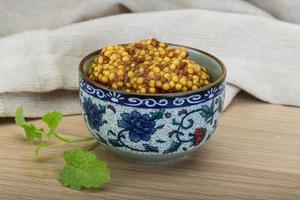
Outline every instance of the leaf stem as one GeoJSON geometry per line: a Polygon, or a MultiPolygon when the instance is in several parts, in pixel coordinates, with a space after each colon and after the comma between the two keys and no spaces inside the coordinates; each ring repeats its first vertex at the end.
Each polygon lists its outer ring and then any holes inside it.
{"type": "Polygon", "coordinates": [[[84,150],[91,151],[100,145],[100,144],[98,141],[94,143],[86,146],[87,147],[83,147],[84,150]]]}
{"type": "Polygon", "coordinates": [[[94,140],[96,139],[92,136],[88,136],[88,137],[81,138],[72,140],[67,142],[55,143],[54,144],[48,143],[42,143],[36,146],[35,153],[37,155],[38,155],[40,150],[44,148],[52,148],[54,147],[66,145],[76,143],[84,142],[94,140]]]}
{"type": "Polygon", "coordinates": [[[65,138],[65,137],[62,136],[57,133],[54,134],[56,138],[60,140],[65,142],[69,142],[70,140],[65,138]]]}
{"type": "Polygon", "coordinates": [[[94,136],[88,136],[86,137],[81,138],[77,139],[71,140],[67,143],[75,143],[87,141],[96,140],[94,136]]]}
{"type": "Polygon", "coordinates": [[[57,134],[61,137],[62,137],[66,140],[70,140],[68,141],[72,140],[82,138],[82,136],[68,135],[70,134],[55,133],[57,134]]]}

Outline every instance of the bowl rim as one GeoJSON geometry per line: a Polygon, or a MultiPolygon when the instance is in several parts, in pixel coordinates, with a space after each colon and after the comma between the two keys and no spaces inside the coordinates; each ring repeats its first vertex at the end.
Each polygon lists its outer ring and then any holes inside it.
{"type": "MultiPolygon", "coordinates": [[[[165,43],[172,46],[183,47],[184,47],[191,50],[202,53],[206,55],[216,61],[221,67],[221,73],[217,79],[213,83],[208,86],[203,87],[197,90],[192,90],[183,92],[171,93],[165,93],[149,94],[145,94],[130,92],[128,92],[124,90],[116,90],[100,84],[94,81],[90,80],[84,72],[83,67],[84,69],[84,64],[92,57],[99,54],[99,52],[104,48],[98,49],[88,54],[80,61],[79,66],[79,76],[90,84],[99,88],[110,91],[127,95],[131,95],[143,97],[172,97],[177,96],[190,95],[208,90],[221,84],[225,79],[227,72],[226,68],[223,62],[215,56],[210,53],[207,52],[196,48],[183,45],[176,44],[170,43],[165,43]]],[[[121,45],[127,45],[125,44],[118,44],[121,45]]]]}

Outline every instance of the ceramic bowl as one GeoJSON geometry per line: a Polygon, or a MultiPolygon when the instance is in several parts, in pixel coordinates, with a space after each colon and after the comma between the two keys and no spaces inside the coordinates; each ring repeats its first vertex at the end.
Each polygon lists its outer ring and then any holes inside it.
{"type": "MultiPolygon", "coordinates": [[[[212,85],[197,90],[178,93],[162,94],[138,94],[115,90],[106,87],[98,83],[89,80],[86,75],[89,66],[92,60],[101,50],[101,49],[91,53],[85,57],[80,63],[79,71],[80,77],[80,98],[83,115],[86,124],[92,135],[94,135],[100,143],[104,144],[107,148],[128,160],[144,163],[156,163],[167,162],[183,156],[197,149],[207,141],[213,134],[218,124],[221,115],[224,99],[224,94],[226,70],[224,64],[214,56],[201,50],[186,47],[192,60],[206,67],[213,81],[212,85]]],[[[183,45],[170,45],[176,47],[183,45]]]]}

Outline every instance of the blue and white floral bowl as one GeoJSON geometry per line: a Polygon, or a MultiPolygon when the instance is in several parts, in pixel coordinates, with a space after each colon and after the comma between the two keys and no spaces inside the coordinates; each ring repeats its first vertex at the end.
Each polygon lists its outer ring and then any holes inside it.
{"type": "MultiPolygon", "coordinates": [[[[224,64],[218,59],[212,55],[203,51],[188,47],[186,47],[189,52],[190,58],[200,64],[206,67],[213,80],[213,84],[195,91],[191,91],[179,93],[163,94],[135,94],[111,89],[89,80],[86,75],[89,66],[92,60],[101,50],[98,50],[88,55],[81,61],[79,69],[80,73],[80,98],[83,111],[83,116],[87,126],[91,133],[103,144],[109,149],[128,160],[144,163],[156,163],[167,162],[183,156],[198,148],[206,142],[213,134],[217,126],[223,108],[226,70],[224,64]]],[[[170,45],[177,47],[178,45],[170,45]]]]}

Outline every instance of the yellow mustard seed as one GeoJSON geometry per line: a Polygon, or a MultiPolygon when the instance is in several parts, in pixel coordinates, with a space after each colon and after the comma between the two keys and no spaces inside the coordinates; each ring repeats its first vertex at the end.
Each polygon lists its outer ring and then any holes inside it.
{"type": "Polygon", "coordinates": [[[110,70],[110,71],[114,69],[115,68],[114,65],[109,65],[108,70],[110,70]]]}
{"type": "Polygon", "coordinates": [[[103,62],[103,57],[101,56],[99,57],[98,58],[98,64],[102,64],[103,62]]]}
{"type": "Polygon", "coordinates": [[[123,86],[123,82],[122,81],[118,81],[117,83],[118,87],[122,87],[123,86]]]}
{"type": "Polygon", "coordinates": [[[160,71],[159,74],[159,75],[163,77],[165,73],[164,71],[160,71]]]}
{"type": "Polygon", "coordinates": [[[137,82],[138,84],[142,84],[144,82],[144,78],[142,77],[138,77],[137,82]]]}
{"type": "Polygon", "coordinates": [[[187,55],[185,51],[180,52],[180,55],[179,56],[183,58],[187,56],[185,55],[187,55]]]}
{"type": "Polygon", "coordinates": [[[164,57],[164,59],[162,59],[166,62],[169,62],[171,60],[170,57],[166,57],[168,56],[164,57]]]}
{"type": "Polygon", "coordinates": [[[176,75],[174,76],[172,76],[172,81],[176,82],[175,83],[179,81],[179,77],[176,75]]]}
{"type": "Polygon", "coordinates": [[[181,77],[183,78],[180,78],[180,82],[182,85],[186,85],[187,81],[185,77],[181,77]]]}
{"type": "Polygon", "coordinates": [[[115,74],[114,73],[110,73],[108,77],[109,77],[109,80],[113,80],[115,78],[115,74]]]}
{"type": "Polygon", "coordinates": [[[127,74],[129,78],[133,78],[134,76],[134,72],[132,71],[128,71],[128,73],[127,74]]]}
{"type": "Polygon", "coordinates": [[[194,80],[192,81],[194,85],[195,85],[199,84],[199,81],[198,80],[194,80]]]}
{"type": "Polygon", "coordinates": [[[195,75],[194,76],[193,74],[192,79],[198,81],[199,80],[199,76],[195,75]]]}
{"type": "Polygon", "coordinates": [[[156,67],[152,70],[156,73],[159,73],[160,72],[160,68],[158,67],[156,67]]]}
{"type": "Polygon", "coordinates": [[[108,77],[106,76],[102,76],[101,78],[101,82],[106,83],[108,82],[108,77]]]}
{"type": "Polygon", "coordinates": [[[187,71],[189,74],[193,74],[194,73],[193,69],[189,68],[188,67],[187,71]]]}
{"type": "Polygon", "coordinates": [[[201,79],[206,80],[208,79],[208,76],[204,73],[202,73],[201,78],[201,79]]]}
{"type": "Polygon", "coordinates": [[[172,81],[170,81],[169,84],[171,89],[173,89],[175,87],[175,83],[172,81]]]}
{"type": "Polygon", "coordinates": [[[128,56],[124,56],[123,58],[122,56],[122,61],[125,62],[129,61],[130,60],[128,56]]]}
{"type": "Polygon", "coordinates": [[[109,57],[110,56],[112,52],[108,50],[106,52],[105,50],[104,56],[105,56],[109,57]]]}
{"type": "Polygon", "coordinates": [[[160,42],[155,39],[149,39],[147,40],[143,40],[137,43],[131,43],[124,45],[110,45],[102,49],[98,56],[94,58],[87,72],[88,79],[95,81],[112,88],[138,93],[149,93],[153,94],[157,93],[180,92],[191,90],[195,90],[210,84],[210,78],[206,68],[189,59],[187,49],[183,47],[177,48],[173,48],[164,43],[160,42]]]}
{"type": "Polygon", "coordinates": [[[124,71],[122,70],[118,70],[117,72],[117,76],[122,76],[124,73],[124,71]]]}
{"type": "Polygon", "coordinates": [[[164,89],[162,90],[168,91],[170,89],[170,85],[168,83],[164,83],[162,87],[164,89]]]}
{"type": "Polygon", "coordinates": [[[118,87],[116,83],[113,83],[112,86],[113,89],[118,89],[118,87]]]}
{"type": "Polygon", "coordinates": [[[118,65],[118,67],[117,68],[121,70],[124,70],[125,69],[124,65],[118,65]]]}
{"type": "Polygon", "coordinates": [[[155,80],[150,80],[149,82],[149,86],[153,88],[155,88],[156,83],[155,80]]]}
{"type": "Polygon", "coordinates": [[[145,92],[146,94],[146,89],[144,88],[142,88],[141,87],[140,92],[144,94],[145,92]]]}
{"type": "Polygon", "coordinates": [[[206,85],[204,83],[204,80],[200,79],[199,82],[200,85],[202,86],[206,85]]]}
{"type": "Polygon", "coordinates": [[[168,67],[166,67],[162,70],[165,72],[169,72],[170,70],[170,68],[168,67]]]}
{"type": "Polygon", "coordinates": [[[103,73],[106,77],[107,76],[109,75],[109,71],[108,70],[104,70],[103,73]]]}
{"type": "Polygon", "coordinates": [[[156,81],[156,87],[161,88],[162,84],[161,81],[156,81]]]}
{"type": "Polygon", "coordinates": [[[180,61],[178,59],[174,59],[172,62],[175,66],[179,64],[180,61]]]}
{"type": "Polygon", "coordinates": [[[190,81],[187,81],[187,86],[188,88],[192,88],[193,84],[192,81],[188,80],[190,81]]]}
{"type": "Polygon", "coordinates": [[[175,64],[171,64],[170,67],[171,70],[175,70],[176,69],[176,65],[175,64]]]}
{"type": "Polygon", "coordinates": [[[168,79],[172,76],[168,73],[165,73],[163,77],[166,79],[168,79]]]}
{"type": "Polygon", "coordinates": [[[168,55],[168,57],[172,58],[174,55],[174,53],[173,52],[169,52],[168,55]]]}
{"type": "Polygon", "coordinates": [[[146,51],[145,50],[141,50],[140,53],[140,55],[145,55],[146,51]]]}
{"type": "Polygon", "coordinates": [[[149,91],[151,94],[155,94],[156,92],[156,91],[155,87],[151,87],[150,89],[149,87],[149,91]]]}
{"type": "Polygon", "coordinates": [[[95,71],[96,73],[100,71],[100,68],[99,67],[95,67],[94,69],[94,73],[95,71]]]}
{"type": "Polygon", "coordinates": [[[127,53],[129,52],[123,51],[121,54],[122,57],[128,57],[129,54],[127,53]]]}
{"type": "Polygon", "coordinates": [[[108,64],[104,64],[103,67],[103,69],[106,69],[104,70],[108,69],[109,65],[108,64]]]}
{"type": "Polygon", "coordinates": [[[175,88],[178,92],[179,91],[182,89],[182,84],[180,83],[176,83],[175,88]]]}
{"type": "Polygon", "coordinates": [[[110,56],[110,61],[113,61],[117,59],[117,53],[116,55],[115,53],[110,56]]]}
{"type": "Polygon", "coordinates": [[[154,77],[155,75],[156,74],[152,71],[151,71],[148,73],[149,77],[154,77]]]}
{"type": "Polygon", "coordinates": [[[136,80],[135,77],[131,79],[130,78],[130,82],[133,86],[136,80]]]}

